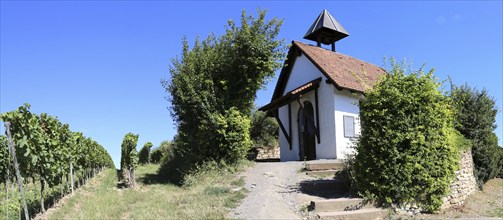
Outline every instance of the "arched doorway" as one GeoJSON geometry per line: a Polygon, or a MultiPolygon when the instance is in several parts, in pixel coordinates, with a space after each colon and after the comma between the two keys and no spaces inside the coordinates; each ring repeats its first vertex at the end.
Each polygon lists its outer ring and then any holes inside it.
{"type": "Polygon", "coordinates": [[[316,131],[314,123],[314,111],[311,102],[305,101],[303,105],[299,108],[298,119],[298,128],[299,148],[299,152],[300,160],[312,160],[316,159],[315,136],[316,131]]]}

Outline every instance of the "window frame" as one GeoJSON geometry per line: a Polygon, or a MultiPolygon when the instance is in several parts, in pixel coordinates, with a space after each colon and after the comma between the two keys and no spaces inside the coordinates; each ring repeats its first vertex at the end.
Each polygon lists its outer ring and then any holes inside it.
{"type": "Polygon", "coordinates": [[[355,117],[353,116],[347,115],[343,115],[343,134],[345,138],[352,138],[356,137],[355,121],[355,117]],[[350,122],[346,120],[352,120],[352,134],[348,134],[347,129],[348,129],[346,124],[350,122]]]}

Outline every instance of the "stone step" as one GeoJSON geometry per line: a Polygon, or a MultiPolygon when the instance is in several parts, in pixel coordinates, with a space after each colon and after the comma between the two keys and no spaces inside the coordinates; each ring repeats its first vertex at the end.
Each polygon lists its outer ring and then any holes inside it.
{"type": "Polygon", "coordinates": [[[306,175],[314,177],[335,177],[335,175],[341,170],[334,170],[331,169],[327,170],[322,170],[310,171],[306,171],[306,175]]]}
{"type": "MultiPolygon", "coordinates": [[[[363,203],[363,199],[359,198],[339,198],[335,199],[329,199],[317,200],[311,201],[310,206],[311,209],[316,211],[319,212],[328,212],[341,211],[345,211],[345,209],[352,209],[358,206],[362,201],[363,203]]],[[[369,204],[369,205],[364,206],[363,208],[372,208],[373,206],[369,204]]]]}
{"type": "Polygon", "coordinates": [[[348,189],[348,183],[345,181],[337,179],[323,179],[319,180],[310,180],[304,181],[300,183],[300,187],[302,191],[312,193],[318,193],[323,192],[338,193],[342,194],[347,193],[348,189]]]}
{"type": "Polygon", "coordinates": [[[360,220],[370,220],[383,219],[388,215],[388,211],[384,209],[375,208],[371,208],[369,209],[363,209],[352,211],[347,211],[325,212],[318,212],[317,214],[319,219],[324,220],[342,220],[340,219],[349,220],[353,220],[351,219],[360,220]]]}
{"type": "Polygon", "coordinates": [[[344,164],[342,161],[338,160],[329,160],[327,161],[310,161],[306,163],[306,170],[309,171],[332,170],[341,170],[344,168],[344,164]]]}

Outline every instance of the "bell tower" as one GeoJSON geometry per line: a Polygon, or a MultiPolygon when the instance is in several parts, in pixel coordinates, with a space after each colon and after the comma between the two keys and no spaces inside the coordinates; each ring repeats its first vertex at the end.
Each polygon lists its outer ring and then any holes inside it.
{"type": "Polygon", "coordinates": [[[332,51],[336,52],[335,51],[335,42],[349,36],[349,34],[339,22],[325,9],[321,13],[314,22],[306,33],[303,39],[311,40],[317,42],[317,46],[321,48],[321,44],[332,45],[332,51]]]}

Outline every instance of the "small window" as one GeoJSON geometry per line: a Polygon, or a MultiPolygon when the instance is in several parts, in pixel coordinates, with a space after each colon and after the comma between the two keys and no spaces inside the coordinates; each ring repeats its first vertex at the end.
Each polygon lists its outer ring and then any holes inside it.
{"type": "Polygon", "coordinates": [[[349,138],[355,137],[355,130],[354,117],[352,116],[343,116],[344,130],[344,137],[349,138]]]}

